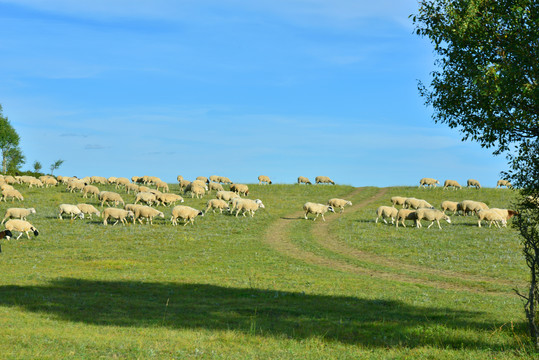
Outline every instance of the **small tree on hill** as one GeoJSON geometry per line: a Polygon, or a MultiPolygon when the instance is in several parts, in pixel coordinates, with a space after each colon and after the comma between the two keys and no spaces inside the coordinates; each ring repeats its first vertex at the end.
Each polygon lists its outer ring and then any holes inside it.
{"type": "Polygon", "coordinates": [[[2,173],[13,172],[17,171],[26,160],[19,147],[20,138],[19,136],[9,121],[8,118],[3,116],[2,111],[2,107],[0,104],[0,150],[2,157],[2,173]]]}
{"type": "Polygon", "coordinates": [[[51,172],[51,175],[53,175],[54,170],[58,169],[64,162],[64,160],[60,159],[51,164],[50,168],[51,172]]]}
{"type": "Polygon", "coordinates": [[[510,170],[504,175],[520,190],[519,215],[514,223],[521,233],[525,259],[530,271],[529,289],[526,294],[518,293],[525,301],[525,310],[533,343],[539,349],[539,335],[537,319],[539,300],[539,154],[539,48],[539,4],[534,0],[421,0],[418,14],[411,15],[416,27],[417,34],[429,38],[434,45],[439,70],[433,71],[430,86],[419,84],[419,91],[433,109],[434,120],[460,130],[464,140],[469,139],[479,142],[482,147],[493,148],[495,154],[507,153],[510,170]]]}
{"type": "Polygon", "coordinates": [[[42,164],[38,161],[35,161],[33,164],[33,169],[35,173],[39,173],[40,172],[42,168],[42,164]]]}

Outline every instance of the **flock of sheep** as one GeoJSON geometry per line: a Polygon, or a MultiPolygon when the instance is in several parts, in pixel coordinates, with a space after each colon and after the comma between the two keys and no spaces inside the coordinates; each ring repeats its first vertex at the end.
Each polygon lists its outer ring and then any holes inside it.
{"type": "MultiPolygon", "coordinates": [[[[73,204],[58,204],[58,218],[63,219],[66,215],[72,220],[78,218],[82,219],[86,216],[90,219],[95,215],[102,218],[105,226],[111,221],[125,225],[128,221],[153,224],[155,217],[165,218],[164,213],[153,207],[155,205],[168,206],[175,205],[171,211],[170,221],[174,226],[183,221],[185,227],[189,222],[193,225],[196,217],[205,215],[209,210],[222,212],[227,211],[237,217],[240,213],[244,216],[248,213],[252,218],[258,209],[266,207],[260,199],[248,199],[249,189],[247,185],[234,183],[228,178],[222,176],[198,177],[192,182],[184,179],[181,175],[177,177],[179,186],[184,195],[200,198],[215,190],[215,198],[207,201],[205,210],[200,210],[184,205],[176,205],[177,202],[184,203],[184,198],[178,194],[170,193],[168,184],[157,177],[149,176],[134,176],[130,179],[123,177],[104,177],[94,176],[82,178],[44,175],[38,178],[30,176],[0,176],[1,201],[24,201],[24,196],[13,186],[24,184],[30,187],[46,188],[63,184],[68,192],[81,192],[82,198],[96,199],[101,208],[108,206],[100,212],[94,205],[85,203],[73,204]],[[119,190],[135,194],[134,204],[126,204],[119,190]],[[102,191],[97,187],[101,185],[114,185],[117,191],[102,191]],[[223,189],[225,184],[229,184],[229,190],[223,189]]],[[[10,238],[13,231],[20,233],[17,239],[25,233],[28,238],[31,231],[36,236],[40,233],[31,223],[26,220],[29,215],[37,213],[35,208],[8,208],[1,223],[5,225],[5,231],[0,233],[0,237],[10,238]]],[[[331,199],[329,205],[307,203],[304,207],[306,214],[311,213],[316,214],[316,218],[328,211],[334,211],[332,206],[343,209],[344,205],[352,203],[341,199],[331,199]],[[322,205],[322,209],[315,205],[322,205]]],[[[335,184],[329,177],[320,176],[315,179],[316,184],[324,183],[335,184]]],[[[259,184],[273,184],[268,176],[262,175],[258,177],[259,184]]],[[[298,184],[312,184],[306,177],[298,177],[298,184]]]]}
{"type": "MultiPolygon", "coordinates": [[[[426,220],[431,222],[428,227],[429,229],[436,222],[441,230],[440,220],[444,220],[451,224],[451,220],[445,211],[451,211],[453,215],[476,215],[478,219],[478,226],[481,227],[482,221],[489,221],[489,228],[493,224],[497,227],[506,226],[508,220],[516,214],[514,210],[495,208],[490,209],[484,202],[469,200],[457,202],[447,200],[441,203],[441,210],[438,210],[425,200],[398,196],[394,196],[390,199],[393,206],[381,206],[377,208],[375,224],[381,218],[387,224],[386,218],[392,219],[391,221],[398,229],[399,223],[406,228],[405,220],[413,221],[418,228],[422,227],[421,221],[426,220]],[[400,210],[395,207],[399,205],[403,207],[400,210]]],[[[440,184],[438,180],[430,178],[421,178],[419,187],[435,187],[440,184]]],[[[462,188],[457,181],[451,180],[446,180],[444,184],[444,189],[451,187],[456,190],[462,188]]],[[[476,180],[470,178],[467,182],[468,187],[482,188],[480,183],[476,180]]],[[[511,184],[505,180],[498,180],[496,188],[504,186],[510,188],[511,184]]]]}

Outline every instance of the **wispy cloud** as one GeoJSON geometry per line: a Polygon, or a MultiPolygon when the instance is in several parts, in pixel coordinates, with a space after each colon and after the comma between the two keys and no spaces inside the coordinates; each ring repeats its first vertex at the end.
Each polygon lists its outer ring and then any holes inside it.
{"type": "Polygon", "coordinates": [[[110,146],[105,146],[98,144],[86,144],[84,147],[85,150],[101,150],[110,148],[110,146]]]}

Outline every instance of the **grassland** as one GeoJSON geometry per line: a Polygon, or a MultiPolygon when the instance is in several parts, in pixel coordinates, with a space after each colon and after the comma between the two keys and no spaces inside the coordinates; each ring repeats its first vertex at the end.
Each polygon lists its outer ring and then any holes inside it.
{"type": "MultiPolygon", "coordinates": [[[[57,220],[57,204],[82,202],[82,195],[65,192],[63,185],[53,189],[30,189],[18,185],[26,200],[15,206],[36,207],[37,213],[28,219],[42,232],[37,238],[3,241],[0,262],[0,351],[2,358],[79,358],[328,359],[430,358],[435,359],[509,359],[534,357],[527,347],[522,305],[511,289],[524,286],[527,274],[515,229],[478,228],[474,217],[452,216],[453,224],[442,223],[443,229],[398,228],[374,223],[374,210],[395,195],[422,197],[438,207],[442,200],[478,199],[499,207],[508,207],[515,195],[509,190],[488,189],[451,191],[419,189],[408,187],[381,188],[369,187],[359,189],[348,186],[250,185],[252,198],[261,198],[266,206],[252,218],[208,213],[195,221],[195,226],[172,226],[170,222],[170,208],[160,207],[167,219],[157,219],[153,225],[103,226],[100,220],[57,220]],[[355,204],[342,214],[328,214],[325,221],[304,221],[301,206],[305,201],[325,202],[332,197],[348,198],[355,204]]],[[[201,209],[208,199],[186,199],[186,204],[201,209]]],[[[12,204],[0,204],[0,214],[12,204]]],[[[135,195],[123,195],[130,202],[135,195]]]]}

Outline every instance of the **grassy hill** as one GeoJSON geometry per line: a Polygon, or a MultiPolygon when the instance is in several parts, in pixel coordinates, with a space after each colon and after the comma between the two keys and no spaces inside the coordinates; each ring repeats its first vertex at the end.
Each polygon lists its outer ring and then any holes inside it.
{"type": "MultiPolygon", "coordinates": [[[[210,213],[196,219],[194,226],[171,226],[170,208],[160,207],[166,218],[154,220],[154,225],[104,226],[99,218],[70,221],[56,218],[59,203],[83,203],[82,194],[66,192],[64,185],[51,189],[37,189],[16,185],[26,200],[13,206],[36,207],[37,213],[28,218],[41,232],[37,238],[3,241],[0,257],[0,346],[3,358],[197,358],[215,359],[260,358],[307,359],[346,358],[416,358],[457,359],[528,358],[522,305],[511,289],[524,286],[527,274],[515,229],[478,228],[476,217],[452,216],[452,224],[442,223],[442,228],[399,228],[374,222],[376,207],[390,204],[389,197],[396,195],[420,197],[439,207],[442,200],[478,199],[493,207],[509,207],[515,193],[509,190],[483,189],[444,190],[404,187],[359,189],[348,186],[250,185],[250,198],[261,198],[267,208],[258,210],[254,218],[210,213]],[[301,208],[306,201],[324,202],[333,197],[347,198],[354,203],[341,214],[326,214],[326,222],[304,220],[301,208]]],[[[201,209],[213,194],[201,199],[186,198],[185,204],[201,209]]],[[[127,202],[134,202],[134,195],[119,191],[127,202]]],[[[0,203],[1,216],[12,203],[0,203]]],[[[114,190],[112,186],[98,186],[103,190],[114,190]]],[[[177,185],[171,185],[171,191],[178,192],[177,185]]]]}

